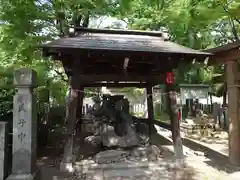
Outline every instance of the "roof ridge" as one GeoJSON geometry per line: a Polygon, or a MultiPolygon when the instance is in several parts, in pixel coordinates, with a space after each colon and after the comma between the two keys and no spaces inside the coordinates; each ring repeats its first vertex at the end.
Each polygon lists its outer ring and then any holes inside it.
{"type": "Polygon", "coordinates": [[[80,33],[95,33],[112,34],[117,34],[134,35],[142,35],[158,37],[163,37],[163,34],[161,32],[157,31],[147,31],[131,30],[115,29],[102,29],[90,28],[76,27],[74,28],[75,32],[80,33]]]}
{"type": "Polygon", "coordinates": [[[240,40],[236,40],[236,41],[224,44],[213,48],[207,49],[206,48],[205,52],[216,53],[223,52],[233,49],[240,47],[240,40]]]}

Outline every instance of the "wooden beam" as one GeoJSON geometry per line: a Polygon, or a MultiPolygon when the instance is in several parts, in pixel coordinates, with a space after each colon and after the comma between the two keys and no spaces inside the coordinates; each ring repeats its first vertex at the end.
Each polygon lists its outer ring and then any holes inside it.
{"type": "Polygon", "coordinates": [[[117,88],[130,87],[145,88],[147,87],[147,83],[139,83],[141,82],[137,83],[110,83],[94,82],[96,83],[84,84],[84,87],[104,87],[102,86],[106,87],[117,88]]]}
{"type": "Polygon", "coordinates": [[[127,76],[123,74],[118,74],[120,75],[114,74],[110,74],[96,75],[92,74],[86,75],[88,74],[83,75],[83,74],[81,75],[77,75],[74,77],[73,78],[78,81],[89,83],[89,82],[102,81],[126,81],[130,82],[131,81],[148,82],[154,82],[159,81],[160,83],[163,82],[164,78],[164,76],[162,75],[149,75],[143,76],[145,75],[128,74],[128,76],[127,76]]]}
{"type": "Polygon", "coordinates": [[[161,32],[145,31],[140,31],[134,30],[136,31],[130,30],[114,29],[102,29],[86,28],[80,27],[76,27],[74,28],[76,32],[85,33],[99,33],[114,34],[118,34],[135,35],[144,35],[156,37],[162,37],[163,39],[164,41],[164,39],[161,32]]]}
{"type": "MultiPolygon", "coordinates": [[[[116,75],[117,74],[92,75],[88,74],[90,75],[75,75],[72,77],[72,81],[71,83],[73,87],[74,88],[78,88],[81,84],[88,85],[95,84],[97,80],[98,81],[107,81],[109,82],[105,84],[110,84],[109,80],[110,81],[115,82],[123,81],[121,82],[132,82],[136,81],[141,83],[148,82],[150,83],[148,84],[159,84],[163,82],[164,82],[164,76],[162,75],[155,75],[143,76],[135,75],[129,74],[131,75],[126,76],[122,74],[116,75]]],[[[97,84],[100,85],[102,84],[97,84]]]]}

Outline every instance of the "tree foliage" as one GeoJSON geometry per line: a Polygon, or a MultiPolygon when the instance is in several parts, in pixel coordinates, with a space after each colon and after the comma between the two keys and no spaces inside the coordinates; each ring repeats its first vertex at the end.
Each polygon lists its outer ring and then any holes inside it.
{"type": "Polygon", "coordinates": [[[49,95],[49,91],[53,103],[58,104],[62,104],[65,99],[65,95],[67,87],[66,77],[59,63],[54,63],[42,57],[40,51],[35,47],[39,44],[61,36],[67,35],[69,26],[80,26],[87,27],[91,18],[96,18],[102,15],[110,15],[117,11],[122,14],[129,8],[129,4],[127,0],[108,1],[102,0],[95,1],[79,0],[74,1],[60,0],[6,0],[0,0],[0,18],[1,22],[0,31],[1,36],[0,41],[0,75],[1,83],[0,102],[1,110],[0,114],[11,111],[12,107],[12,97],[14,93],[14,89],[12,79],[13,70],[17,68],[24,67],[32,68],[38,72],[38,87],[36,91],[40,108],[49,95]]]}
{"type": "MultiPolygon", "coordinates": [[[[129,28],[145,30],[152,30],[164,32],[170,40],[175,42],[192,48],[201,50],[218,46],[229,42],[233,42],[239,39],[240,25],[240,1],[210,0],[187,0],[189,1],[181,0],[152,0],[154,1],[133,0],[131,7],[131,11],[128,12],[128,17],[119,15],[119,17],[128,22],[129,28]]],[[[218,74],[223,74],[223,69],[220,64],[213,67],[208,67],[203,64],[199,64],[189,65],[183,64],[175,71],[176,77],[176,83],[215,83],[212,78],[218,74]]],[[[215,87],[220,90],[223,89],[223,80],[222,85],[215,87]]]]}

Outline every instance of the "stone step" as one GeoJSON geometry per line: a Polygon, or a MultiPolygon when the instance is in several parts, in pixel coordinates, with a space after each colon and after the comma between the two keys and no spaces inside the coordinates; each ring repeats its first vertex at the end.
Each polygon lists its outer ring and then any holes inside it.
{"type": "Polygon", "coordinates": [[[148,162],[148,161],[133,163],[135,162],[119,162],[108,164],[98,164],[91,160],[89,161],[76,162],[74,168],[75,166],[76,171],[85,169],[88,170],[95,170],[99,169],[103,170],[112,169],[125,169],[134,168],[148,168],[153,169],[157,167],[164,167],[168,165],[169,164],[173,163],[173,160],[161,160],[153,162],[148,162]]]}
{"type": "Polygon", "coordinates": [[[127,162],[108,164],[95,164],[97,163],[89,164],[83,164],[83,162],[76,163],[75,168],[79,175],[81,174],[82,179],[89,180],[115,180],[119,179],[124,180],[142,180],[146,179],[153,180],[165,179],[169,179],[168,173],[167,171],[169,163],[174,163],[171,161],[166,161],[161,160],[161,161],[154,162],[148,163],[150,162],[143,162],[131,163],[127,162]]]}

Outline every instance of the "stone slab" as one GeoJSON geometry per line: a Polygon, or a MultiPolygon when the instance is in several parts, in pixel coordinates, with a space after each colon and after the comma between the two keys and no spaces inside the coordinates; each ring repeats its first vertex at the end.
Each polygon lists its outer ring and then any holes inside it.
{"type": "Polygon", "coordinates": [[[12,174],[5,180],[41,180],[41,173],[39,170],[34,173],[30,174],[31,173],[27,174],[12,174]]]}
{"type": "Polygon", "coordinates": [[[39,171],[38,171],[36,166],[37,132],[37,107],[35,94],[33,93],[33,89],[36,85],[36,72],[31,69],[25,68],[14,71],[14,83],[19,91],[14,95],[13,106],[13,134],[12,157],[12,172],[8,179],[9,180],[29,180],[36,179],[36,180],[40,179],[39,171]]]}
{"type": "Polygon", "coordinates": [[[132,157],[132,158],[137,160],[138,161],[143,159],[147,159],[149,161],[155,161],[159,159],[161,155],[161,151],[160,150],[157,146],[153,145],[146,147],[138,147],[133,149],[130,153],[130,157],[132,157]]]}
{"type": "Polygon", "coordinates": [[[37,130],[36,103],[34,95],[29,93],[28,91],[24,89],[24,91],[19,92],[14,96],[13,115],[13,143],[12,150],[13,150],[12,154],[13,158],[12,171],[13,174],[16,174],[20,172],[27,173],[31,173],[36,171],[36,154],[37,130]]]}
{"type": "Polygon", "coordinates": [[[126,151],[113,150],[110,150],[106,151],[100,152],[94,156],[96,157],[94,158],[96,162],[100,164],[105,163],[110,163],[120,161],[128,156],[130,154],[126,151]]]}
{"type": "Polygon", "coordinates": [[[141,161],[137,163],[129,162],[120,162],[108,164],[101,164],[93,163],[90,159],[89,163],[85,162],[76,162],[76,164],[74,167],[76,171],[80,171],[83,170],[82,172],[87,172],[85,170],[89,171],[90,170],[98,170],[100,169],[105,170],[114,169],[112,170],[121,169],[126,169],[124,170],[131,168],[135,169],[138,168],[144,168],[157,169],[162,168],[166,166],[170,163],[170,164],[174,162],[171,160],[160,160],[153,162],[150,163],[145,161],[143,162],[141,162],[141,161]]]}
{"type": "Polygon", "coordinates": [[[88,171],[85,175],[85,179],[88,180],[106,180],[104,178],[103,171],[101,170],[95,170],[93,171],[88,171]]]}
{"type": "Polygon", "coordinates": [[[81,175],[82,179],[91,180],[159,180],[159,179],[163,180],[165,179],[170,180],[169,178],[169,174],[167,171],[166,167],[156,167],[156,166],[151,168],[145,167],[139,167],[137,166],[133,168],[133,167],[128,168],[130,167],[125,166],[124,168],[103,169],[92,169],[88,171],[81,175]]]}
{"type": "Polygon", "coordinates": [[[14,85],[16,85],[18,87],[36,87],[37,85],[37,75],[36,71],[33,70],[29,68],[20,68],[22,69],[15,70],[14,73],[14,85]]]}

